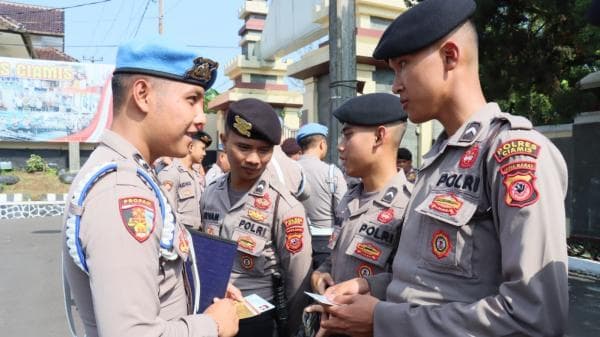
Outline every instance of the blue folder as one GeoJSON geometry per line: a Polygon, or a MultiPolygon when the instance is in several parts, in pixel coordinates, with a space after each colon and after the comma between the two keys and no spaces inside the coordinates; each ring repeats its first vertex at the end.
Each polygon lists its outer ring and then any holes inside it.
{"type": "MultiPolygon", "coordinates": [[[[188,229],[191,235],[196,258],[198,271],[200,279],[200,303],[198,313],[202,313],[213,301],[214,297],[223,298],[225,294],[233,265],[234,258],[237,254],[237,242],[211,235],[192,229],[188,229]]],[[[187,274],[190,286],[193,294],[195,293],[192,269],[193,265],[190,263],[186,263],[187,274]]]]}

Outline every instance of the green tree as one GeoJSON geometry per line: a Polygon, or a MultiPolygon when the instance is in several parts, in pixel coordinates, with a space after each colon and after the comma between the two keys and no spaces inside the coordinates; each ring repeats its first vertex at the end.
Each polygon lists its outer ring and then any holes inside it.
{"type": "Polygon", "coordinates": [[[575,85],[584,76],[591,72],[600,70],[600,28],[589,25],[584,18],[591,1],[587,0],[512,0],[508,1],[478,0],[478,9],[473,19],[479,31],[481,81],[487,98],[499,102],[504,110],[510,110],[514,113],[527,116],[536,124],[551,124],[571,121],[574,115],[580,112],[593,110],[598,104],[598,97],[591,91],[581,91],[575,85]]]}
{"type": "Polygon", "coordinates": [[[219,95],[219,92],[213,88],[211,88],[205,92],[204,103],[204,109],[205,113],[216,113],[216,111],[208,109],[208,106],[211,101],[219,95]]]}

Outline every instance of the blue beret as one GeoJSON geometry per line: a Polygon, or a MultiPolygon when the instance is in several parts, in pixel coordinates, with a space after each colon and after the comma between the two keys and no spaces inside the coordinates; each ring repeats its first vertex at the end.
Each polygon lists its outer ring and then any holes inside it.
{"type": "Polygon", "coordinates": [[[342,123],[346,123],[364,126],[374,126],[387,124],[400,121],[405,122],[408,117],[406,113],[403,109],[399,97],[388,93],[374,93],[355,97],[347,101],[333,112],[334,116],[342,123]]]}
{"type": "Polygon", "coordinates": [[[158,37],[151,40],[133,40],[121,45],[118,49],[114,74],[143,74],[187,83],[201,86],[207,91],[214,83],[217,76],[218,63],[206,58],[199,57],[196,52],[181,45],[162,37],[158,37]]]}
{"type": "Polygon", "coordinates": [[[326,126],[316,123],[308,123],[301,127],[298,131],[296,137],[296,141],[299,142],[303,139],[309,136],[318,134],[327,137],[328,133],[328,129],[326,126]]]}
{"type": "Polygon", "coordinates": [[[425,0],[397,17],[384,32],[373,54],[373,58],[384,60],[418,51],[432,44],[445,36],[461,24],[469,19],[476,9],[476,3],[472,0],[425,0]]]}
{"type": "Polygon", "coordinates": [[[246,138],[263,140],[275,145],[279,144],[281,140],[281,125],[277,114],[270,105],[260,100],[252,98],[247,98],[233,103],[228,107],[226,123],[229,129],[246,138]]]}

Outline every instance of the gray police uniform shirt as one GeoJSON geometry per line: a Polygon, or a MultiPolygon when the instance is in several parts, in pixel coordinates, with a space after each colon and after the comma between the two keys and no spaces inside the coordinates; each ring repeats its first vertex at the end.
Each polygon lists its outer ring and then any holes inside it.
{"type": "Polygon", "coordinates": [[[285,277],[286,292],[291,325],[299,323],[303,307],[307,300],[303,292],[307,289],[312,259],[312,247],[304,207],[290,193],[286,188],[271,180],[269,173],[265,171],[252,188],[231,206],[228,189],[229,173],[219,178],[207,187],[201,202],[202,226],[205,232],[238,242],[238,255],[235,259],[230,279],[242,292],[244,296],[255,293],[269,301],[273,299],[272,276],[277,262],[285,277]]]}
{"type": "Polygon", "coordinates": [[[392,336],[401,333],[408,336],[549,336],[562,335],[566,327],[568,308],[568,280],[564,201],[567,189],[567,167],[561,154],[547,138],[532,129],[529,121],[524,118],[502,113],[496,103],[490,103],[473,115],[450,139],[442,134],[424,159],[413,193],[393,267],[393,274],[380,274],[368,280],[373,294],[387,300],[376,305],[374,316],[374,336],[392,336]]]}
{"type": "Polygon", "coordinates": [[[67,200],[71,200],[74,189],[86,175],[97,166],[111,162],[117,162],[125,167],[100,179],[92,188],[86,198],[82,211],[79,236],[89,270],[89,277],[75,265],[67,250],[63,230],[63,261],[66,277],[70,285],[74,300],[88,336],[217,336],[217,326],[213,319],[205,315],[189,315],[188,298],[186,294],[183,271],[183,263],[189,251],[187,232],[184,227],[178,225],[175,233],[175,247],[179,257],[171,262],[159,257],[159,243],[163,225],[158,201],[154,193],[134,172],[139,166],[153,176],[150,166],[144,162],[135,147],[117,134],[106,129],[100,143],[75,178],[67,200]],[[136,230],[141,226],[145,231],[136,230]]]}
{"type": "Polygon", "coordinates": [[[310,187],[305,180],[305,173],[301,165],[296,161],[290,158],[284,153],[279,145],[274,146],[273,155],[265,171],[270,175],[272,181],[277,181],[279,185],[283,186],[290,191],[295,198],[301,202],[309,198],[311,193],[310,187]]]}
{"type": "Polygon", "coordinates": [[[357,277],[366,277],[385,272],[389,272],[391,268],[391,261],[400,237],[402,222],[411,193],[412,184],[407,181],[402,171],[397,173],[385,187],[360,206],[360,200],[363,193],[363,184],[359,183],[351,187],[342,199],[340,204],[336,210],[336,219],[333,231],[329,243],[332,253],[324,263],[319,267],[317,271],[330,273],[336,284],[357,277]]]}
{"type": "Polygon", "coordinates": [[[204,179],[205,181],[205,186],[207,186],[213,182],[215,180],[224,174],[225,174],[221,168],[220,166],[215,163],[214,163],[205,175],[204,179]]]}
{"type": "Polygon", "coordinates": [[[334,216],[332,208],[339,204],[340,200],[347,190],[347,186],[343,174],[340,169],[334,166],[333,174],[330,178],[330,166],[313,155],[302,155],[298,162],[304,170],[305,176],[305,184],[310,185],[311,196],[302,202],[306,210],[307,215],[310,220],[312,226],[320,228],[331,228],[334,216]],[[330,180],[332,180],[336,190],[333,194],[335,200],[332,206],[332,195],[330,187],[330,180]]]}
{"type": "Polygon", "coordinates": [[[184,225],[198,230],[200,226],[200,199],[203,191],[202,182],[202,177],[193,169],[189,170],[183,166],[182,162],[178,159],[173,159],[172,163],[159,172],[158,177],[163,187],[164,192],[177,215],[178,221],[184,225]],[[166,184],[172,186],[167,190],[166,184]]]}

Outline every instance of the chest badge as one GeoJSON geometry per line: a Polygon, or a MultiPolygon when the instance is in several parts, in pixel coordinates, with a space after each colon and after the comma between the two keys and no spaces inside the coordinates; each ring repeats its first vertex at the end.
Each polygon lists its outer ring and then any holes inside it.
{"type": "Polygon", "coordinates": [[[452,244],[449,236],[446,232],[442,230],[438,230],[432,235],[431,244],[432,252],[438,259],[442,259],[448,256],[452,248],[452,244]]]}
{"type": "Polygon", "coordinates": [[[259,209],[263,210],[267,210],[270,207],[271,203],[268,193],[265,193],[264,196],[260,197],[255,197],[254,206],[259,209]]]}
{"type": "Polygon", "coordinates": [[[254,252],[256,245],[256,241],[250,236],[240,236],[238,240],[238,246],[242,249],[249,252],[254,252]]]}
{"type": "Polygon", "coordinates": [[[385,224],[386,224],[393,220],[394,216],[394,211],[392,208],[388,208],[384,210],[383,210],[378,214],[377,219],[380,223],[385,224]]]}
{"type": "Polygon", "coordinates": [[[154,203],[147,199],[139,197],[128,197],[119,199],[119,211],[123,222],[127,230],[137,241],[141,243],[147,240],[155,229],[154,219],[155,217],[155,212],[154,203]]]}
{"type": "Polygon", "coordinates": [[[436,195],[429,206],[429,208],[452,216],[456,215],[462,206],[464,202],[457,197],[457,196],[452,193],[446,194],[436,195]]]}
{"type": "Polygon", "coordinates": [[[375,245],[371,243],[367,243],[363,242],[364,243],[359,243],[357,244],[355,249],[355,253],[374,261],[377,261],[381,255],[381,251],[380,248],[375,245]]]}
{"type": "Polygon", "coordinates": [[[179,249],[182,253],[187,254],[190,252],[190,247],[188,239],[187,231],[184,229],[180,229],[179,234],[179,249]]]}
{"type": "Polygon", "coordinates": [[[246,270],[252,270],[254,267],[254,257],[250,255],[246,254],[241,254],[240,257],[240,266],[246,270]]]}
{"type": "Polygon", "coordinates": [[[479,145],[475,145],[470,148],[464,152],[464,153],[461,157],[459,164],[459,167],[465,169],[471,168],[475,163],[477,160],[479,153],[479,145]]]}
{"type": "Polygon", "coordinates": [[[372,266],[368,264],[364,263],[362,263],[357,269],[357,271],[358,277],[362,277],[363,278],[368,277],[374,275],[374,271],[372,266]]]}
{"type": "Polygon", "coordinates": [[[248,210],[248,216],[253,220],[259,222],[263,222],[266,220],[267,216],[263,213],[260,211],[256,209],[251,208],[249,209],[248,210]]]}

